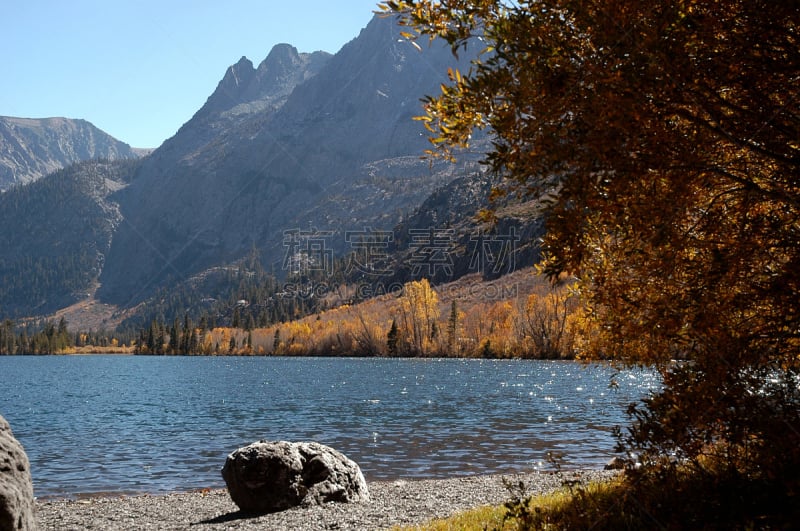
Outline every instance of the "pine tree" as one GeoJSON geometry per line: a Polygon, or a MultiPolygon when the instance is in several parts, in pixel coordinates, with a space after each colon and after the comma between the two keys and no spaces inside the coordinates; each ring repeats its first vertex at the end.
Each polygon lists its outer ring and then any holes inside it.
{"type": "Polygon", "coordinates": [[[231,326],[234,328],[239,328],[240,326],[240,311],[238,307],[236,307],[233,312],[232,321],[231,326]]]}
{"type": "Polygon", "coordinates": [[[156,341],[155,322],[152,322],[147,332],[146,337],[140,337],[141,346],[146,348],[140,348],[142,351],[150,354],[154,354],[156,349],[156,341]]]}
{"type": "Polygon", "coordinates": [[[448,353],[452,355],[456,352],[456,345],[458,333],[458,311],[456,302],[454,299],[451,303],[451,309],[448,321],[447,336],[447,341],[448,353]]]}
{"type": "Polygon", "coordinates": [[[180,330],[179,320],[175,318],[172,325],[170,332],[169,347],[168,349],[170,354],[178,354],[180,347],[180,330]]]}
{"type": "Polygon", "coordinates": [[[276,329],[274,334],[273,343],[273,353],[277,354],[280,347],[281,346],[280,329],[276,329]]]}
{"type": "Polygon", "coordinates": [[[399,333],[397,323],[395,319],[393,319],[390,329],[387,335],[387,348],[389,356],[394,357],[398,355],[398,345],[399,333]]]}
{"type": "Polygon", "coordinates": [[[166,331],[165,326],[163,322],[158,323],[157,332],[155,343],[156,351],[155,349],[155,354],[161,355],[165,354],[165,339],[166,331]]]}

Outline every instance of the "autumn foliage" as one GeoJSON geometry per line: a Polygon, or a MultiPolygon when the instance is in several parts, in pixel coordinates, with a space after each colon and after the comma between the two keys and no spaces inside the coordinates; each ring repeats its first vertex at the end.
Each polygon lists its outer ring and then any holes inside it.
{"type": "Polygon", "coordinates": [[[468,277],[454,283],[433,288],[426,279],[405,284],[402,290],[353,305],[345,305],[297,320],[251,330],[217,328],[206,331],[194,330],[201,339],[197,354],[317,356],[482,357],[557,359],[570,359],[579,355],[575,335],[581,323],[574,312],[577,305],[567,286],[554,286],[529,268],[490,283],[483,283],[478,276],[468,277]]]}
{"type": "Polygon", "coordinates": [[[624,443],[652,462],[684,463],[699,474],[758,483],[797,500],[800,472],[800,140],[800,7],[796,1],[747,0],[654,2],[650,0],[441,1],[384,1],[384,10],[398,14],[410,37],[443,38],[459,53],[478,36],[486,49],[467,72],[452,72],[441,93],[427,98],[423,120],[432,134],[433,152],[451,157],[452,149],[467,145],[475,128],[488,129],[495,142],[486,162],[514,189],[547,203],[546,267],[551,276],[565,270],[579,277],[584,313],[593,323],[583,341],[586,347],[624,362],[654,364],[664,374],[664,390],[631,411],[635,421],[624,443]]]}

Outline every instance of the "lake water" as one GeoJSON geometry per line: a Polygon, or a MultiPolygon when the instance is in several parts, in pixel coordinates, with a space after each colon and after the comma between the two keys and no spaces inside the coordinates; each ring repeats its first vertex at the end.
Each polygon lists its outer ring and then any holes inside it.
{"type": "Polygon", "coordinates": [[[163,492],[225,486],[219,472],[229,452],[257,440],[313,440],[332,446],[359,463],[367,479],[430,478],[547,468],[547,452],[562,453],[564,468],[600,467],[613,456],[612,426],[626,423],[625,406],[659,384],[656,374],[638,369],[619,373],[617,390],[608,388],[614,370],[605,366],[553,361],[188,357],[93,356],[0,357],[0,414],[7,418],[30,458],[36,496],[42,497],[102,493],[163,492]]]}

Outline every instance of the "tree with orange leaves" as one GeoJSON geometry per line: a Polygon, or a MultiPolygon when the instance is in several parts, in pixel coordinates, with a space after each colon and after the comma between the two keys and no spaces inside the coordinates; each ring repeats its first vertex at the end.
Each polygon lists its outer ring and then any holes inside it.
{"type": "Polygon", "coordinates": [[[748,0],[689,0],[669,2],[646,0],[552,0],[509,2],[501,0],[383,1],[382,9],[398,14],[409,38],[445,38],[457,55],[471,40],[480,39],[486,47],[468,72],[452,71],[440,94],[426,98],[422,119],[432,134],[433,154],[451,156],[453,149],[468,145],[474,129],[489,129],[494,145],[486,160],[494,171],[508,177],[509,188],[539,198],[547,204],[546,271],[553,276],[565,271],[577,277],[586,315],[597,323],[593,342],[605,357],[657,366],[664,378],[664,389],[631,411],[636,420],[624,442],[656,463],[669,454],[705,473],[721,464],[727,475],[769,480],[782,492],[800,490],[800,149],[800,7],[796,1],[748,0]]]}

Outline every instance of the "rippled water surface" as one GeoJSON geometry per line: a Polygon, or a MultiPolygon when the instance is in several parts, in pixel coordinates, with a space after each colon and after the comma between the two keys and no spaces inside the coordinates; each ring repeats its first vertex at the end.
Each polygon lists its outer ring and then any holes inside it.
{"type": "Polygon", "coordinates": [[[0,357],[0,414],[6,417],[30,458],[37,496],[71,496],[88,493],[160,492],[224,486],[219,472],[228,452],[258,439],[313,440],[335,447],[359,463],[368,480],[501,472],[546,467],[547,451],[562,453],[565,467],[602,466],[613,452],[612,426],[626,423],[625,406],[659,384],[652,372],[636,370],[617,374],[618,390],[608,389],[614,371],[606,366],[544,361],[182,357],[64,356],[60,357],[0,357]]]}

